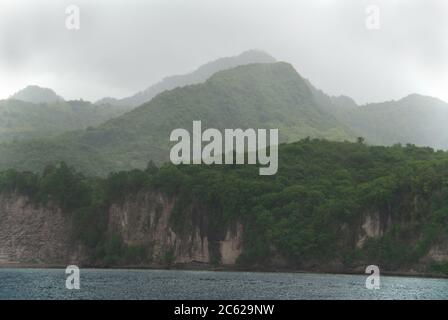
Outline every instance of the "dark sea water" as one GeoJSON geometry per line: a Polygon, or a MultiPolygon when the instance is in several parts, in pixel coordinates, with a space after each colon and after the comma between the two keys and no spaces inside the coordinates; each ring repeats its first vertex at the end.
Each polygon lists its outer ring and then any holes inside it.
{"type": "Polygon", "coordinates": [[[81,290],[68,290],[65,286],[66,275],[64,269],[0,269],[0,299],[448,299],[448,279],[436,279],[381,276],[381,288],[377,290],[366,289],[365,282],[367,275],[342,275],[283,273],[233,272],[152,270],[118,270],[82,269],[80,278],[81,290]]]}

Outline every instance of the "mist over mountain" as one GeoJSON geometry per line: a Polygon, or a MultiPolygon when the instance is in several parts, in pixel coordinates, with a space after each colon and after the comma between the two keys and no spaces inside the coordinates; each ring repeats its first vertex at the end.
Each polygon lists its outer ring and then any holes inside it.
{"type": "Polygon", "coordinates": [[[250,50],[233,57],[222,58],[206,63],[190,74],[168,77],[155,85],[131,97],[119,100],[112,98],[104,98],[94,104],[81,100],[66,101],[51,89],[32,85],[28,86],[14,94],[8,100],[0,100],[0,142],[7,142],[15,140],[44,138],[61,134],[67,131],[82,129],[93,126],[97,126],[110,119],[118,116],[150,100],[159,93],[187,85],[203,82],[218,71],[228,69],[236,66],[253,63],[270,63],[276,60],[268,54],[259,50],[250,50]]]}
{"type": "Polygon", "coordinates": [[[358,106],[355,101],[351,98],[347,96],[343,95],[337,96],[332,96],[328,95],[323,91],[317,88],[307,79],[304,79],[306,83],[313,95],[315,101],[319,106],[322,109],[332,114],[338,114],[342,112],[349,112],[355,110],[358,106]]]}
{"type": "Polygon", "coordinates": [[[145,167],[149,159],[160,163],[168,160],[170,146],[169,137],[172,130],[179,128],[190,130],[193,120],[201,120],[204,128],[216,128],[221,130],[227,128],[279,128],[280,142],[292,142],[308,136],[336,140],[354,139],[355,135],[332,115],[320,109],[304,80],[290,64],[279,62],[275,63],[249,64],[218,72],[203,83],[192,85],[163,92],[155,97],[149,102],[123,115],[95,128],[66,134],[56,139],[44,141],[34,141],[27,146],[26,143],[0,147],[0,168],[17,168],[23,170],[41,170],[45,164],[64,161],[90,174],[106,175],[109,171],[145,167]]]}
{"type": "Polygon", "coordinates": [[[23,140],[41,138],[46,138],[67,132],[73,130],[85,129],[91,126],[97,126],[112,118],[120,115],[128,110],[120,106],[104,105],[97,105],[81,100],[65,101],[51,90],[32,87],[28,87],[6,100],[0,100],[0,142],[9,142],[17,140],[23,140]],[[35,102],[26,101],[24,100],[31,100],[35,102]]]}
{"type": "Polygon", "coordinates": [[[448,129],[446,125],[448,118],[448,103],[437,98],[416,94],[411,94],[399,100],[395,100],[378,103],[372,103],[359,106],[352,98],[345,96],[330,96],[315,87],[308,81],[307,83],[320,108],[331,114],[341,122],[347,126],[360,137],[364,137],[369,144],[378,145],[392,145],[397,143],[408,144],[414,144],[420,146],[428,146],[438,149],[448,149],[448,129]]]}
{"type": "Polygon", "coordinates": [[[109,97],[104,98],[97,101],[96,104],[108,104],[135,107],[149,101],[158,94],[164,91],[188,85],[202,83],[216,72],[232,68],[240,65],[244,65],[252,63],[272,63],[276,61],[274,58],[267,53],[259,50],[248,50],[236,56],[220,58],[214,61],[209,62],[201,66],[193,72],[188,74],[171,76],[166,78],[161,81],[134,95],[123,99],[117,99],[109,97]]]}
{"type": "Polygon", "coordinates": [[[42,103],[52,103],[61,102],[65,100],[56,94],[53,90],[48,88],[44,88],[34,85],[30,85],[12,95],[9,99],[12,100],[18,100],[37,104],[42,103]]]}
{"type": "MultiPolygon", "coordinates": [[[[218,59],[202,66],[192,73],[187,75],[170,77],[129,99],[135,101],[151,100],[133,109],[128,103],[111,105],[114,100],[108,98],[97,104],[81,101],[74,101],[36,104],[12,99],[0,101],[0,142],[19,140],[31,140],[0,146],[0,168],[15,168],[25,170],[40,170],[49,163],[64,161],[87,173],[94,175],[103,175],[111,171],[144,167],[150,159],[160,163],[168,160],[170,131],[177,128],[190,129],[194,120],[201,120],[204,128],[279,128],[280,142],[292,142],[307,137],[353,141],[358,137],[364,137],[369,144],[388,145],[399,143],[448,149],[448,131],[445,127],[445,121],[448,117],[448,104],[438,99],[414,94],[399,100],[358,106],[354,100],[347,96],[330,96],[299,75],[290,64],[277,61],[266,53],[251,50],[234,57],[218,59]]],[[[31,98],[33,92],[41,91],[31,87],[16,95],[31,98]]],[[[53,91],[42,89],[48,99],[58,97],[53,91]]]]}
{"type": "Polygon", "coordinates": [[[412,94],[397,101],[393,101],[363,105],[350,112],[338,118],[348,125],[355,131],[363,135],[369,143],[380,145],[389,145],[397,143],[408,143],[415,144],[419,146],[430,146],[437,149],[448,149],[448,129],[446,125],[448,118],[448,104],[439,99],[431,97],[416,94],[412,94]]]}

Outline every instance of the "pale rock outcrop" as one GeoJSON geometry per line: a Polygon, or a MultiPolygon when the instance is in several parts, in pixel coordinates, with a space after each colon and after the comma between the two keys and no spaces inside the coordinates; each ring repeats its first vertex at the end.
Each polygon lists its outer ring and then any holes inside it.
{"type": "Polygon", "coordinates": [[[79,262],[83,258],[78,246],[72,245],[69,218],[64,215],[59,208],[51,204],[45,206],[33,204],[26,196],[17,195],[19,194],[0,194],[0,265],[28,264],[39,265],[67,265],[79,262]]]}
{"type": "MultiPolygon", "coordinates": [[[[211,263],[213,259],[211,257],[212,245],[209,239],[209,234],[206,209],[201,208],[193,204],[184,210],[190,210],[191,219],[187,227],[188,231],[181,234],[175,231],[170,220],[176,200],[160,193],[141,193],[137,195],[127,197],[121,204],[116,204],[111,207],[109,213],[109,231],[121,236],[124,242],[129,245],[147,245],[149,249],[149,260],[156,265],[162,265],[168,262],[178,264],[203,263],[211,263]]],[[[221,264],[233,265],[242,250],[242,225],[237,224],[236,230],[228,230],[223,240],[217,240],[221,264]]]]}
{"type": "Polygon", "coordinates": [[[379,211],[373,211],[375,212],[370,212],[363,215],[363,220],[361,224],[360,231],[358,235],[358,239],[356,243],[356,247],[361,248],[364,244],[367,239],[372,238],[378,238],[382,236],[387,228],[391,223],[391,218],[389,214],[387,217],[382,216],[379,211]]]}
{"type": "Polygon", "coordinates": [[[226,234],[225,239],[220,242],[220,246],[221,262],[224,265],[231,265],[235,264],[237,259],[242,252],[242,242],[243,226],[238,222],[234,230],[229,229],[226,234]]]}
{"type": "Polygon", "coordinates": [[[425,258],[435,262],[448,262],[448,235],[445,235],[445,236],[439,239],[438,240],[438,241],[434,243],[427,254],[425,258]]]}

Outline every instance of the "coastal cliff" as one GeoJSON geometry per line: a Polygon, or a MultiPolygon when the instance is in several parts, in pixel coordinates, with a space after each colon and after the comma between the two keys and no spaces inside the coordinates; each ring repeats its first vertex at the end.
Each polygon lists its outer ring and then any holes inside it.
{"type": "Polygon", "coordinates": [[[27,265],[68,265],[72,263],[84,262],[86,258],[81,247],[73,242],[70,235],[71,223],[67,216],[62,213],[61,209],[51,203],[45,206],[34,203],[26,196],[15,193],[16,194],[0,194],[0,265],[4,266],[27,265]]]}
{"type": "MultiPolygon", "coordinates": [[[[217,263],[223,265],[234,265],[242,250],[242,232],[243,226],[239,223],[228,229],[223,237],[216,237],[207,230],[207,216],[205,211],[197,211],[195,207],[190,208],[191,212],[196,215],[198,223],[192,222],[189,233],[180,234],[175,232],[170,224],[170,218],[174,207],[175,199],[159,193],[140,193],[129,197],[120,204],[112,204],[109,209],[107,234],[118,235],[126,246],[141,246],[145,248],[145,260],[150,267],[186,264],[206,264],[217,263]],[[213,254],[211,248],[217,249],[213,254]],[[213,255],[217,257],[212,261],[213,255]]],[[[73,238],[73,223],[68,214],[64,212],[54,204],[40,205],[35,203],[25,195],[15,194],[0,194],[0,266],[44,266],[77,264],[82,265],[95,265],[95,259],[89,256],[89,251],[73,238]]]]}
{"type": "Polygon", "coordinates": [[[364,272],[367,265],[377,265],[384,272],[447,275],[448,268],[448,156],[443,153],[413,146],[373,147],[358,143],[340,143],[307,139],[300,142],[280,146],[279,172],[274,177],[260,176],[257,166],[176,166],[169,164],[158,167],[150,163],[146,169],[112,173],[106,178],[86,177],[64,164],[47,168],[42,174],[8,171],[0,174],[0,265],[67,265],[71,263],[81,266],[102,267],[130,267],[267,270],[294,270],[324,272],[364,272]]]}
{"type": "Polygon", "coordinates": [[[176,201],[175,197],[169,197],[161,193],[139,193],[139,194],[127,197],[123,203],[111,205],[108,228],[109,232],[119,235],[126,245],[142,245],[148,248],[147,252],[149,261],[154,265],[179,264],[210,264],[214,262],[224,265],[234,265],[242,250],[242,225],[238,223],[226,231],[223,237],[210,233],[207,211],[196,204],[190,205],[186,210],[192,218],[188,223],[188,232],[176,232],[171,223],[172,214],[176,201]]]}
{"type": "MultiPolygon", "coordinates": [[[[113,204],[108,208],[107,233],[118,237],[125,247],[144,247],[144,260],[137,267],[183,267],[207,268],[211,266],[235,267],[244,247],[244,225],[239,222],[232,224],[222,235],[211,234],[207,210],[198,203],[192,204],[183,211],[190,219],[181,233],[173,226],[172,214],[176,207],[176,197],[157,192],[141,192],[127,197],[122,202],[113,204]]],[[[54,204],[38,205],[23,194],[0,194],[0,266],[63,266],[71,264],[91,266],[102,266],[81,243],[73,238],[73,223],[68,215],[54,204]]],[[[348,229],[347,225],[340,225],[341,232],[347,234],[354,249],[362,249],[369,239],[380,239],[397,223],[404,223],[402,219],[395,221],[391,212],[381,212],[375,210],[362,214],[355,228],[348,229]]],[[[443,262],[448,260],[448,238],[432,246],[418,264],[408,269],[400,269],[394,271],[418,273],[423,270],[422,266],[431,262],[443,262]]],[[[304,261],[302,266],[306,271],[352,272],[363,268],[342,266],[340,261],[336,259],[325,266],[316,267],[313,261],[304,261]]],[[[266,263],[265,268],[294,270],[294,266],[288,263],[288,258],[284,256],[271,246],[273,255],[266,263]]],[[[108,267],[119,267],[123,265],[117,264],[108,267]]],[[[261,264],[254,269],[264,268],[261,264]]]]}

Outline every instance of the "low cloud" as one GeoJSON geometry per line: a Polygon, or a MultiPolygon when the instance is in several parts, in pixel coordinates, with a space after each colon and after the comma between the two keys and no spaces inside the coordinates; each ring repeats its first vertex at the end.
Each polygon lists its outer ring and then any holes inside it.
{"type": "Polygon", "coordinates": [[[66,98],[81,98],[95,100],[104,96],[120,97],[132,94],[169,75],[192,71],[201,64],[219,57],[237,54],[252,47],[265,50],[280,60],[291,62],[299,72],[329,94],[348,94],[360,103],[396,99],[413,92],[437,96],[448,101],[446,89],[448,65],[448,22],[446,18],[448,3],[436,0],[390,1],[385,0],[367,1],[354,0],[340,1],[288,1],[236,0],[224,1],[212,0],[94,1],[80,0],[75,3],[81,10],[81,30],[72,32],[65,28],[65,9],[72,1],[17,1],[5,0],[0,7],[0,99],[29,84],[36,84],[53,88],[66,98]],[[380,8],[381,29],[368,31],[365,26],[365,8],[372,3],[380,8]]]}

